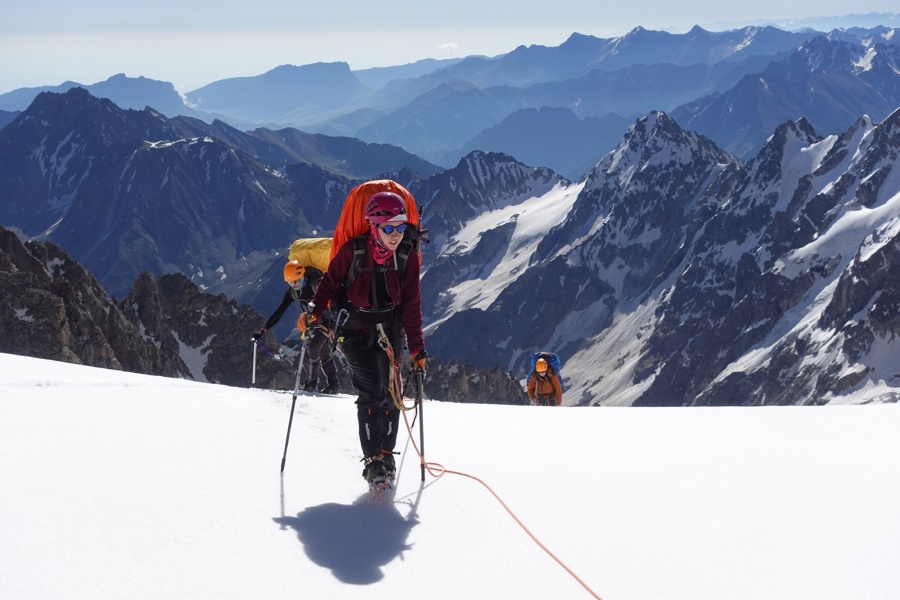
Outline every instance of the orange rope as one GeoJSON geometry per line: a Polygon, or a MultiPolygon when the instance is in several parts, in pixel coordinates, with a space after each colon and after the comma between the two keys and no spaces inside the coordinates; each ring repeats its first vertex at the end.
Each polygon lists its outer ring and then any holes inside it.
{"type": "Polygon", "coordinates": [[[400,411],[404,412],[413,409],[415,404],[405,405],[403,401],[403,387],[400,369],[399,361],[396,360],[392,345],[388,339],[380,322],[376,327],[378,334],[378,344],[386,353],[389,363],[389,374],[388,389],[395,405],[400,411]]]}
{"type": "Polygon", "coordinates": [[[403,412],[404,421],[413,447],[420,460],[420,464],[436,479],[448,473],[468,478],[478,482],[488,490],[515,521],[536,544],[543,550],[567,572],[593,597],[598,600],[602,600],[600,596],[566,564],[558,557],[542,542],[537,538],[494,490],[482,479],[467,473],[446,469],[442,464],[431,462],[426,462],[416,443],[407,414],[403,412]]]}

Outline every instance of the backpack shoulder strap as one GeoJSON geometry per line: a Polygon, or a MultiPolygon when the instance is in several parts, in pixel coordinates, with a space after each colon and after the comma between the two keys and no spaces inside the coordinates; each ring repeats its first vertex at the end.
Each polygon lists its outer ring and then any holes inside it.
{"type": "MultiPolygon", "coordinates": [[[[353,258],[346,279],[346,283],[348,287],[354,282],[358,274],[363,268],[365,262],[367,250],[366,245],[366,235],[353,237],[354,249],[353,258]]],[[[414,242],[404,239],[398,247],[396,252],[397,260],[397,271],[401,281],[405,273],[407,263],[411,253],[415,251],[415,247],[414,242]]]]}
{"type": "Polygon", "coordinates": [[[366,247],[366,236],[364,235],[353,237],[354,249],[350,267],[346,279],[346,285],[349,287],[355,280],[359,272],[362,268],[364,264],[367,250],[366,247]]]}
{"type": "Polygon", "coordinates": [[[405,238],[398,247],[396,252],[398,275],[402,282],[406,268],[410,256],[415,250],[415,244],[405,238]]]}

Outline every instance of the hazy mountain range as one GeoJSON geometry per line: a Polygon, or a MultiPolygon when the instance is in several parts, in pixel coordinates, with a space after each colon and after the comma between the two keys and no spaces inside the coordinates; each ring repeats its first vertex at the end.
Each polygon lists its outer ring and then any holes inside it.
{"type": "Polygon", "coordinates": [[[863,113],[882,120],[900,101],[896,75],[898,65],[897,30],[883,27],[788,32],[772,27],[748,27],[715,33],[697,27],[682,35],[636,28],[624,36],[604,39],[575,33],[559,47],[523,46],[501,56],[425,61],[394,67],[353,71],[344,62],[281,66],[260,75],[220,80],[180,96],[171,83],[118,75],[88,86],[69,81],[57,86],[19,89],[0,96],[0,111],[23,111],[41,91],[62,92],[79,85],[95,96],[108,98],[124,109],[150,107],[167,116],[192,116],[211,124],[216,118],[241,130],[295,128],[303,131],[397,146],[443,168],[451,168],[471,149],[509,153],[529,165],[549,167],[570,179],[578,179],[617,143],[634,119],[654,109],[672,113],[682,124],[711,138],[724,149],[745,159],[753,158],[775,125],[804,115],[821,133],[839,133],[863,113]]]}

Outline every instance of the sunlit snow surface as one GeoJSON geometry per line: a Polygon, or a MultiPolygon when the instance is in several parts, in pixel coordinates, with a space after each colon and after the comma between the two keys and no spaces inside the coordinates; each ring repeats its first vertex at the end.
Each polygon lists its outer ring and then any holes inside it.
{"type": "MultiPolygon", "coordinates": [[[[279,475],[292,394],[152,377],[0,354],[0,599],[393,598],[511,598],[530,600],[592,598],[591,594],[525,534],[495,498],[477,481],[452,473],[420,483],[420,467],[406,432],[401,432],[399,485],[394,497],[369,497],[362,478],[353,397],[298,396],[283,479],[279,475]]],[[[725,408],[559,408],[454,404],[431,400],[424,404],[426,459],[483,479],[546,546],[604,600],[841,599],[896,599],[900,594],[900,513],[897,509],[900,465],[900,405],[725,408]]]]}

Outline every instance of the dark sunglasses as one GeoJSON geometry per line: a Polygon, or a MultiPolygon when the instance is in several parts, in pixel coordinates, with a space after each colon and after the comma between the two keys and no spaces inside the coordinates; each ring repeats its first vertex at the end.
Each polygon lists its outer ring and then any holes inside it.
{"type": "Polygon", "coordinates": [[[386,234],[392,234],[395,230],[400,233],[404,232],[407,227],[408,223],[404,223],[395,226],[393,225],[379,225],[379,228],[383,230],[386,234]]]}

